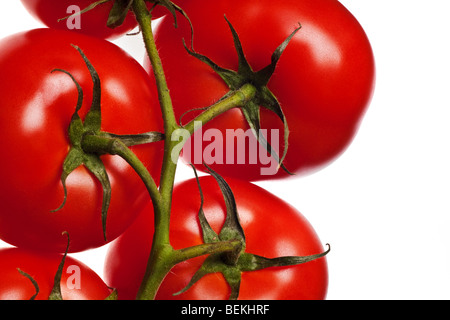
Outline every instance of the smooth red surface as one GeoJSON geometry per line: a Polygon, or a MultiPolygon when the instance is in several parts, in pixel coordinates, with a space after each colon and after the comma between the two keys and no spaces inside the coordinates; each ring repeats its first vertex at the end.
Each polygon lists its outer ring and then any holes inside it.
{"type": "MultiPolygon", "coordinates": [[[[96,178],[83,166],[72,172],[67,179],[68,196],[65,206],[58,212],[50,212],[59,207],[63,200],[63,188],[60,180],[63,162],[69,150],[68,127],[77,102],[77,89],[69,76],[61,72],[50,72],[56,68],[64,69],[72,74],[84,89],[84,103],[79,115],[83,118],[91,104],[93,86],[90,74],[80,54],[70,44],[79,45],[98,72],[102,87],[102,131],[118,134],[134,134],[152,131],[162,131],[160,107],[151,105],[151,84],[147,74],[138,62],[116,46],[104,40],[71,32],[48,29],[38,29],[6,37],[0,43],[0,68],[2,75],[0,110],[0,148],[2,152],[0,163],[0,176],[2,180],[0,188],[0,239],[16,246],[46,250],[64,252],[66,245],[61,233],[67,230],[72,240],[70,251],[79,251],[104,245],[101,217],[102,187],[96,178]]],[[[113,240],[130,225],[149,199],[147,192],[142,181],[126,162],[117,156],[102,156],[112,186],[112,196],[107,221],[107,241],[113,240]]],[[[158,143],[132,148],[154,176],[159,177],[162,145],[158,143]]]]}

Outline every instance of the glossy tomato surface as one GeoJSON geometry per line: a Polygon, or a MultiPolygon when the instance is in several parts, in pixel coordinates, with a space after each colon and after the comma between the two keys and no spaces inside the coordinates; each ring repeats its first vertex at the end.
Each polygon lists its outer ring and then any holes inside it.
{"type": "MultiPolygon", "coordinates": [[[[335,160],[348,146],[355,134],[372,96],[375,78],[375,64],[371,45],[362,27],[351,13],[336,0],[250,0],[239,2],[228,0],[183,0],[183,7],[192,22],[194,29],[194,50],[206,56],[223,68],[238,70],[238,60],[231,33],[223,15],[230,21],[239,36],[246,58],[255,72],[270,64],[271,54],[301,23],[301,28],[292,39],[283,53],[267,86],[277,98],[286,117],[290,131],[288,153],[284,162],[288,170],[298,176],[315,172],[335,160]]],[[[283,170],[262,172],[260,168],[267,168],[277,163],[274,158],[270,162],[263,156],[257,156],[256,162],[249,157],[249,152],[259,152],[253,146],[255,141],[251,133],[249,139],[243,139],[249,128],[240,109],[233,109],[218,117],[203,127],[184,150],[184,160],[194,163],[201,171],[203,161],[223,176],[231,176],[253,181],[258,180],[286,177],[287,173],[283,170]],[[243,165],[238,162],[245,158],[243,165]]],[[[172,18],[166,17],[156,31],[157,44],[167,76],[177,117],[182,117],[183,124],[192,119],[199,111],[184,112],[213,104],[228,91],[227,85],[210,67],[188,54],[183,46],[182,39],[190,46],[190,29],[185,19],[179,18],[179,29],[174,29],[172,18]]],[[[268,130],[268,140],[280,156],[284,150],[283,125],[279,118],[264,108],[261,112],[261,127],[268,130]]]]}
{"type": "MultiPolygon", "coordinates": [[[[270,258],[293,255],[302,256],[321,253],[324,249],[314,229],[302,214],[284,201],[261,188],[248,182],[232,179],[227,179],[236,199],[241,224],[246,235],[246,252],[270,258]]],[[[310,262],[296,266],[269,268],[257,271],[243,272],[239,299],[271,299],[275,300],[300,299],[325,299],[327,290],[328,278],[326,258],[321,258],[310,262]]],[[[104,273],[106,283],[118,290],[119,299],[134,299],[145,271],[147,259],[150,252],[153,223],[152,209],[150,205],[129,229],[110,246],[106,259],[104,273]]],[[[230,292],[228,285],[221,274],[210,274],[204,277],[183,294],[176,296],[172,294],[184,288],[201,265],[206,257],[199,257],[176,265],[169,273],[163,282],[157,295],[156,299],[197,299],[201,300],[216,299],[228,299],[230,292]]],[[[170,230],[171,242],[175,249],[202,244],[202,235],[197,216],[200,205],[200,196],[196,180],[192,179],[177,184],[175,188],[170,230]]],[[[204,196],[204,212],[212,228],[219,233],[224,222],[226,209],[222,194],[214,178],[208,176],[199,178],[204,196]]]]}
{"type": "MultiPolygon", "coordinates": [[[[32,251],[16,248],[4,248],[0,250],[0,300],[28,300],[36,294],[36,290],[31,280],[19,272],[18,269],[26,273],[35,280],[39,288],[39,292],[35,299],[38,300],[47,300],[52,290],[54,283],[54,278],[63,256],[62,254],[55,254],[32,251]]],[[[102,300],[110,295],[111,291],[97,274],[85,264],[73,257],[67,256],[65,260],[60,283],[62,296],[63,300],[102,300]]]]}
{"type": "Polygon", "coordinates": [[[113,5],[112,1],[107,2],[99,5],[93,9],[80,15],[59,21],[58,20],[78,12],[86,8],[94,2],[90,0],[21,0],[26,9],[39,21],[49,27],[55,29],[74,31],[89,35],[111,40],[124,35],[134,29],[138,24],[132,13],[128,14],[123,24],[115,28],[108,28],[107,23],[109,13],[113,5]]]}
{"type": "MultiPolygon", "coordinates": [[[[93,83],[90,74],[80,54],[70,44],[75,44],[81,48],[98,72],[102,88],[102,131],[118,134],[134,134],[152,131],[161,131],[159,106],[151,106],[151,84],[145,71],[137,62],[122,50],[105,40],[66,31],[47,29],[38,29],[9,36],[0,42],[0,68],[3,81],[0,90],[2,97],[0,103],[0,147],[3,154],[0,161],[0,201],[2,205],[0,212],[0,239],[16,246],[44,250],[64,252],[66,244],[60,233],[67,231],[72,238],[71,251],[80,251],[105,244],[101,222],[102,187],[96,178],[82,165],[69,175],[67,182],[68,191],[66,204],[60,211],[50,212],[59,207],[65,197],[61,180],[63,162],[69,150],[68,127],[78,99],[77,88],[68,75],[62,72],[52,72],[56,67],[70,72],[83,88],[84,98],[80,114],[83,119],[91,104],[93,83]]],[[[111,183],[112,193],[106,226],[107,241],[113,240],[129,226],[149,199],[146,189],[138,176],[125,161],[116,156],[102,156],[111,183]]],[[[137,146],[132,149],[155,177],[159,176],[160,161],[158,155],[163,145],[157,144],[137,146]]]]}

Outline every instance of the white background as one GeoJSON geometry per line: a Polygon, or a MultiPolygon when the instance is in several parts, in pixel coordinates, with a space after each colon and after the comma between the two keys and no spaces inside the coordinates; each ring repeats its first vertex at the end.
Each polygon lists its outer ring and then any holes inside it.
{"type": "MultiPolygon", "coordinates": [[[[330,242],[332,250],[328,257],[330,279],[328,299],[450,299],[450,155],[447,151],[450,147],[450,96],[450,22],[450,2],[446,0],[341,0],[343,4],[356,16],[366,31],[372,43],[377,63],[377,83],[374,97],[357,136],[345,154],[325,169],[308,177],[260,184],[297,207],[312,223],[324,244],[330,242]]],[[[0,13],[0,36],[42,26],[27,14],[18,0],[4,1],[0,13]]],[[[73,255],[90,266],[101,275],[103,271],[103,259],[106,247],[73,255]]],[[[141,61],[144,53],[139,36],[114,41],[141,61]]],[[[193,172],[181,165],[178,179],[190,178],[193,172]]]]}

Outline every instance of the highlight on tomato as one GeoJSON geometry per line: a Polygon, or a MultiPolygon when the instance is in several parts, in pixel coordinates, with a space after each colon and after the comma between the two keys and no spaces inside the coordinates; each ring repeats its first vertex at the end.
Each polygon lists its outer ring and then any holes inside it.
{"type": "MultiPolygon", "coordinates": [[[[178,28],[174,28],[172,17],[166,16],[156,30],[156,41],[166,74],[177,118],[183,124],[191,120],[202,111],[232,90],[237,90],[240,83],[250,82],[262,90],[252,108],[245,106],[227,111],[199,129],[188,142],[183,151],[183,158],[186,163],[193,163],[198,170],[203,170],[203,162],[223,176],[235,177],[251,181],[299,176],[316,172],[329,164],[344,152],[354,138],[372,97],[375,80],[375,62],[370,42],[363,28],[351,13],[338,0],[247,0],[238,3],[230,0],[187,0],[182,2],[182,7],[190,19],[195,32],[191,43],[191,26],[186,19],[178,18],[178,28]],[[259,124],[277,164],[281,159],[285,168],[262,174],[262,169],[272,166],[273,161],[267,161],[267,151],[257,144],[255,136],[251,129],[258,129],[259,124]],[[221,68],[229,76],[231,71],[235,72],[233,82],[215,72],[221,68]],[[199,54],[213,62],[216,69],[198,58],[199,54]],[[273,63],[273,53],[279,55],[277,63],[273,63]],[[281,56],[277,48],[285,43],[281,56]],[[231,27],[237,32],[234,37],[231,27]]],[[[148,58],[145,63],[149,66],[148,58]]]]}
{"type": "MultiPolygon", "coordinates": [[[[168,274],[160,287],[155,299],[168,300],[176,299],[187,300],[226,300],[236,293],[238,298],[254,300],[259,299],[278,300],[301,299],[325,299],[328,285],[328,274],[326,257],[322,257],[299,265],[267,267],[256,271],[241,271],[244,267],[239,264],[229,268],[220,263],[216,269],[214,260],[212,270],[221,270],[221,272],[208,272],[194,283],[190,283],[201,267],[205,269],[206,261],[212,258],[203,256],[177,264],[168,274]],[[225,274],[235,272],[238,268],[239,274],[233,273],[235,277],[240,279],[239,284],[227,282],[225,274]],[[238,286],[238,292],[232,291],[238,286]]],[[[270,259],[284,256],[306,256],[323,254],[324,250],[319,238],[313,227],[301,213],[278,197],[255,185],[242,180],[227,178],[226,182],[234,195],[237,210],[245,238],[245,257],[250,258],[256,255],[270,259]]],[[[220,235],[227,213],[227,206],[224,201],[224,196],[216,180],[211,176],[202,176],[199,180],[203,196],[203,207],[196,178],[181,182],[175,186],[173,194],[173,204],[170,231],[171,243],[175,250],[204,243],[204,230],[199,218],[199,211],[201,207],[211,228],[220,235]]],[[[110,245],[105,261],[104,270],[105,283],[117,290],[118,299],[135,299],[144,275],[152,243],[153,225],[152,206],[149,204],[130,228],[110,245]]]]}
{"type": "MultiPolygon", "coordinates": [[[[106,218],[102,215],[105,196],[105,190],[94,172],[83,164],[75,168],[66,178],[67,196],[64,205],[65,191],[62,182],[63,169],[71,147],[68,130],[80,99],[82,103],[78,112],[80,118],[84,119],[93,102],[94,90],[93,78],[82,56],[72,45],[80,47],[98,73],[101,90],[101,130],[119,135],[138,134],[162,130],[160,107],[150,105],[153,88],[147,74],[138,62],[117,46],[105,40],[71,32],[46,28],[33,30],[12,35],[0,41],[0,68],[3,81],[0,90],[0,146],[3,152],[0,162],[0,175],[2,179],[0,190],[0,199],[2,206],[0,213],[0,239],[15,246],[64,253],[65,243],[60,233],[67,230],[72,240],[70,251],[75,252],[101,246],[116,238],[131,224],[148,201],[149,196],[141,179],[126,162],[117,156],[99,155],[97,161],[103,164],[110,183],[110,200],[106,218]],[[82,96],[77,88],[77,83],[82,91],[82,96]]],[[[162,160],[159,155],[164,147],[158,142],[130,147],[153,175],[158,178],[162,160]]]]}
{"type": "MultiPolygon", "coordinates": [[[[0,300],[48,300],[53,290],[55,282],[55,276],[63,258],[63,254],[33,251],[19,248],[5,247],[0,250],[0,300]]],[[[70,256],[66,256],[61,270],[59,283],[60,291],[63,300],[103,300],[109,297],[113,292],[96,273],[84,263],[70,256]]]]}

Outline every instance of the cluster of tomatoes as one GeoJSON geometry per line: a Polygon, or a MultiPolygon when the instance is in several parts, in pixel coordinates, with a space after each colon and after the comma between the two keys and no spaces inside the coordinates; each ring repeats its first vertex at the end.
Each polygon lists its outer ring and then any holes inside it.
{"type": "MultiPolygon", "coordinates": [[[[0,168],[1,186],[0,239],[16,247],[0,250],[0,299],[28,299],[36,294],[36,287],[17,268],[28,274],[39,285],[37,299],[47,299],[54,284],[54,275],[67,247],[65,232],[70,235],[69,254],[65,261],[60,282],[63,299],[104,299],[116,288],[119,299],[135,299],[151,249],[153,220],[151,199],[138,174],[121,157],[102,155],[101,159],[108,173],[111,189],[106,229],[102,230],[102,186],[87,166],[79,166],[67,177],[65,187],[61,182],[64,161],[70,148],[68,129],[78,101],[83,98],[79,114],[84,119],[93,101],[92,75],[74,45],[82,49],[101,79],[101,131],[122,135],[164,131],[164,126],[150,61],[138,62],[108,40],[122,36],[138,26],[131,9],[120,26],[111,29],[105,25],[114,1],[104,1],[80,16],[81,28],[67,31],[69,20],[57,20],[68,15],[68,6],[89,7],[93,0],[21,0],[25,7],[48,27],[15,34],[0,41],[0,73],[2,77],[0,119],[1,147],[3,151],[0,168]],[[70,258],[70,253],[101,247],[112,240],[105,263],[105,280],[80,262],[70,258]],[[66,193],[67,198],[63,206],[59,209],[66,193]]],[[[289,147],[282,164],[286,168],[272,175],[262,175],[261,170],[267,163],[216,162],[207,164],[226,180],[234,194],[241,224],[245,234],[246,252],[270,258],[282,256],[307,256],[325,251],[312,226],[296,209],[251,182],[265,179],[290,179],[322,168],[342,153],[351,141],[370,100],[374,83],[374,61],[370,44],[358,21],[336,0],[247,0],[238,2],[227,0],[178,0],[189,20],[179,15],[175,28],[172,14],[147,0],[153,18],[163,17],[155,31],[156,44],[162,61],[176,116],[184,122],[194,119],[200,109],[210,105],[226,95],[230,88],[210,66],[195,58],[185,46],[194,30],[193,42],[186,45],[228,70],[238,70],[241,64],[229,23],[237,32],[247,62],[255,72],[268,66],[276,49],[300,24],[301,28],[290,40],[266,86],[280,104],[289,129],[288,145],[284,141],[285,125],[271,110],[262,107],[258,113],[261,129],[278,130],[280,151],[289,147]]],[[[278,267],[242,273],[239,295],[240,299],[325,299],[328,283],[327,265],[324,257],[298,266],[278,267]]],[[[201,195],[195,178],[175,185],[172,196],[171,225],[171,244],[175,250],[204,243],[197,219],[201,195]]],[[[230,290],[224,278],[208,274],[183,294],[173,295],[183,289],[206,258],[199,257],[177,264],[161,284],[156,299],[227,299],[230,290]]],[[[203,210],[213,229],[219,230],[227,214],[222,194],[214,178],[206,174],[199,179],[203,194],[203,210]]],[[[238,107],[218,116],[206,124],[203,131],[211,129],[225,137],[229,131],[245,133],[249,128],[247,118],[238,107]]],[[[130,147],[158,183],[163,160],[164,140],[130,147]]],[[[244,139],[232,149],[220,149],[225,158],[252,144],[244,139]]],[[[193,165],[203,172],[206,158],[193,165]]],[[[186,163],[193,161],[186,156],[193,153],[184,151],[182,156],[186,163]]],[[[209,146],[203,142],[202,151],[209,146]]]]}

